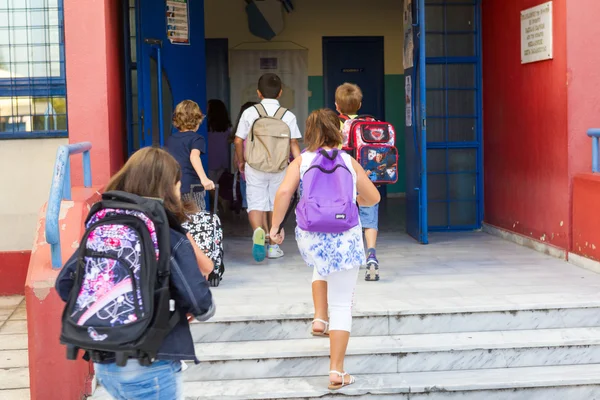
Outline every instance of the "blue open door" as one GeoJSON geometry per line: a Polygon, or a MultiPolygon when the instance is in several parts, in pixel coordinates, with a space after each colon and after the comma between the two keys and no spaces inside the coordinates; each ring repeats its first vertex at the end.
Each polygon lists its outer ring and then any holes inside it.
{"type": "Polygon", "coordinates": [[[405,20],[405,42],[404,49],[406,104],[406,132],[405,136],[406,146],[406,214],[407,232],[422,244],[428,244],[427,166],[426,101],[425,23],[425,0],[405,0],[404,16],[405,20]]]}
{"type": "MultiPolygon", "coordinates": [[[[140,147],[154,145],[163,146],[171,132],[171,115],[176,104],[185,99],[195,100],[206,113],[206,66],[205,49],[204,0],[136,0],[137,55],[138,120],[140,127],[140,147]]],[[[205,135],[205,123],[198,134],[205,135]]]]}

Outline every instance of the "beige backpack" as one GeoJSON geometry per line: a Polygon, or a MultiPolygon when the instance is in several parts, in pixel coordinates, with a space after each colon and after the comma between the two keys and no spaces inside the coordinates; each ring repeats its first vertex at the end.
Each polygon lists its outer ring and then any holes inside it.
{"type": "Polygon", "coordinates": [[[246,161],[252,168],[263,172],[274,173],[283,171],[289,164],[291,132],[289,127],[282,119],[287,110],[286,108],[280,107],[272,117],[268,115],[263,105],[260,103],[254,106],[260,116],[254,123],[251,128],[250,133],[246,141],[245,157],[246,161]]]}

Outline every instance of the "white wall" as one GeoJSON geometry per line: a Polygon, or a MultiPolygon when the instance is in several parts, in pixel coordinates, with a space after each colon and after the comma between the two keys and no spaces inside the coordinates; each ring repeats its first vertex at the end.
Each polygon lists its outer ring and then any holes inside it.
{"type": "Polygon", "coordinates": [[[25,140],[0,140],[0,204],[0,251],[31,250],[37,224],[38,213],[41,207],[48,199],[57,147],[68,143],[68,139],[29,139],[25,140]]]}

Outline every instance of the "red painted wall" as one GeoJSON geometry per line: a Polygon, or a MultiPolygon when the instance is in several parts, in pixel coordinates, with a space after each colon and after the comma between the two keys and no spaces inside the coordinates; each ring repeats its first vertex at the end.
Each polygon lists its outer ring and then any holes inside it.
{"type": "MultiPolygon", "coordinates": [[[[65,347],[59,343],[62,311],[64,307],[54,288],[55,281],[59,271],[52,268],[51,264],[50,247],[45,240],[45,205],[39,213],[40,221],[31,256],[25,289],[25,294],[27,309],[29,369],[31,396],[31,400],[79,400],[90,394],[93,374],[91,364],[82,360],[74,361],[67,360],[65,347]]],[[[71,256],[83,233],[83,223],[92,204],[99,200],[98,188],[92,189],[74,188],[72,193],[73,201],[62,204],[59,226],[66,226],[61,232],[61,250],[63,262],[71,256]]]]}
{"type": "MultiPolygon", "coordinates": [[[[586,134],[587,129],[600,127],[600,53],[597,49],[600,35],[600,25],[597,20],[600,13],[600,0],[578,0],[569,2],[567,12],[567,78],[568,100],[568,149],[569,177],[573,178],[576,174],[587,174],[591,172],[591,140],[586,134]]],[[[598,206],[600,198],[600,186],[597,179],[588,174],[572,181],[573,198],[572,251],[582,254],[580,248],[585,249],[585,244],[600,240],[600,223],[590,224],[591,221],[598,221],[598,214],[594,207],[598,206]]],[[[600,260],[598,251],[589,248],[591,257],[600,260]]],[[[600,248],[600,243],[594,244],[600,248]]]]}
{"type": "Polygon", "coordinates": [[[600,174],[578,174],[573,181],[573,245],[572,252],[595,260],[600,262],[600,213],[597,212],[597,208],[600,203],[600,174]]]}
{"type": "MultiPolygon", "coordinates": [[[[92,141],[93,147],[91,154],[93,180],[95,184],[105,184],[111,176],[123,164],[125,148],[125,119],[123,85],[123,75],[121,23],[121,1],[96,1],[64,0],[66,70],[67,75],[68,123],[70,142],[92,141]]],[[[72,169],[74,186],[83,184],[80,157],[74,157],[72,169]]]]}
{"type": "Polygon", "coordinates": [[[566,69],[566,0],[554,0],[554,59],[525,65],[520,63],[520,11],[545,2],[541,0],[483,0],[482,5],[484,140],[485,206],[485,221],[490,224],[534,238],[562,248],[567,248],[569,244],[569,160],[567,150],[568,137],[566,69]]]}
{"type": "Polygon", "coordinates": [[[4,277],[0,281],[0,296],[13,295],[23,295],[25,283],[31,252],[32,251],[14,251],[12,252],[0,252],[0,276],[4,277]]]}

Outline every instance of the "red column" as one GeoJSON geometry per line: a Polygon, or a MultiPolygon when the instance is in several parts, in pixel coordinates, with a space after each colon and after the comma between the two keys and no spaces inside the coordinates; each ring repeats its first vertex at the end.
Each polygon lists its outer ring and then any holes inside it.
{"type": "MultiPolygon", "coordinates": [[[[600,35],[600,26],[596,17],[600,14],[600,2],[596,0],[567,1],[567,73],[566,82],[568,94],[568,169],[570,185],[569,190],[572,195],[574,178],[579,173],[579,182],[589,181],[589,185],[582,187],[599,189],[598,180],[591,177],[591,140],[586,134],[588,128],[600,128],[600,54],[597,50],[597,42],[600,35]]],[[[582,226],[572,225],[570,250],[587,255],[585,248],[600,237],[600,225],[582,235],[582,226]]],[[[594,209],[586,207],[586,202],[594,196],[600,197],[593,192],[582,190],[576,198],[570,197],[573,213],[578,215],[577,221],[590,221],[593,217],[594,209]]],[[[594,247],[600,244],[595,242],[594,247]]]]}
{"type": "MultiPolygon", "coordinates": [[[[94,1],[64,0],[65,40],[69,142],[91,141],[93,145],[91,155],[93,180],[95,184],[105,184],[109,178],[123,164],[125,144],[125,125],[123,79],[123,46],[121,16],[121,2],[114,0],[94,1]]],[[[79,157],[75,157],[72,169],[75,186],[82,183],[81,171],[79,157]]]]}

